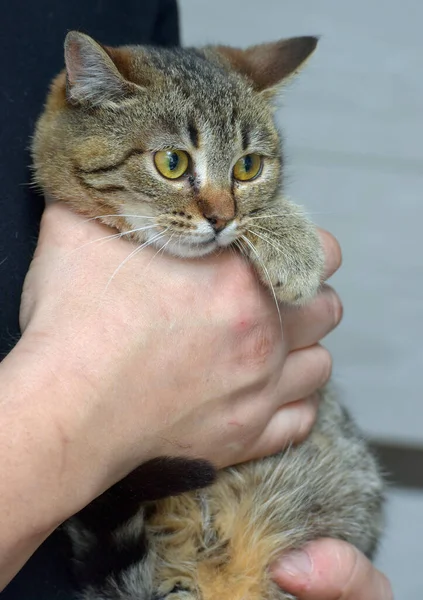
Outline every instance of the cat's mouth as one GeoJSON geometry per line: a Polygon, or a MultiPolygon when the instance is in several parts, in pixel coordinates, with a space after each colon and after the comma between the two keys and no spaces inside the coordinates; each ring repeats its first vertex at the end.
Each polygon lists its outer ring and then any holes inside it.
{"type": "Polygon", "coordinates": [[[164,250],[179,257],[199,257],[204,256],[218,249],[220,247],[217,236],[210,237],[205,239],[197,239],[192,236],[181,237],[177,238],[169,234],[167,241],[163,240],[162,244],[156,243],[157,247],[164,246],[166,243],[164,250]]]}
{"type": "Polygon", "coordinates": [[[227,228],[219,232],[207,235],[194,235],[196,234],[184,235],[168,232],[164,233],[160,236],[151,236],[151,243],[159,249],[180,257],[200,257],[209,254],[218,249],[228,247],[237,239],[239,235],[236,231],[236,227],[231,228],[227,228]]]}

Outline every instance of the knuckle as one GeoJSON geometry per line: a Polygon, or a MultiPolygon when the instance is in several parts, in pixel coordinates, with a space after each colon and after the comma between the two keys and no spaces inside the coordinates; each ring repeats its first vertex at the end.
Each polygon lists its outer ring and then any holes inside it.
{"type": "Polygon", "coordinates": [[[339,543],[338,563],[344,571],[343,584],[340,590],[340,600],[345,600],[356,595],[365,585],[372,590],[372,597],[382,600],[393,600],[392,588],[387,578],[379,571],[374,566],[370,561],[353,546],[344,542],[339,543]]]}
{"type": "Polygon", "coordinates": [[[297,431],[295,437],[295,442],[301,442],[307,438],[316,420],[318,408],[318,396],[317,394],[313,396],[303,401],[302,400],[301,409],[298,413],[298,422],[297,431]]]}
{"type": "Polygon", "coordinates": [[[255,444],[262,434],[268,422],[269,418],[268,411],[262,406],[260,409],[260,401],[245,406],[244,403],[236,408],[229,412],[225,425],[227,438],[230,440],[230,445],[233,450],[236,449],[237,453],[244,453],[248,452],[251,446],[255,444]]]}
{"type": "Polygon", "coordinates": [[[327,383],[331,377],[333,364],[332,356],[328,350],[322,346],[316,346],[316,368],[318,372],[319,383],[319,387],[321,387],[327,383]]]}
{"type": "Polygon", "coordinates": [[[381,587],[380,599],[387,600],[394,600],[394,597],[392,587],[389,581],[386,576],[382,573],[377,572],[380,577],[380,589],[381,587]]]}
{"type": "Polygon", "coordinates": [[[342,263],[342,251],[340,245],[338,241],[333,235],[328,232],[324,230],[320,230],[320,233],[323,245],[325,257],[325,270],[327,271],[326,276],[329,277],[336,271],[339,269],[342,263]]]}
{"type": "Polygon", "coordinates": [[[241,359],[244,365],[251,367],[260,367],[266,364],[275,353],[277,342],[277,336],[274,328],[262,323],[255,323],[249,327],[242,344],[241,359]]]}
{"type": "Polygon", "coordinates": [[[217,300],[219,313],[223,315],[230,331],[236,334],[245,334],[256,327],[257,323],[262,320],[260,305],[260,300],[257,290],[257,284],[253,278],[253,274],[245,268],[243,269],[238,269],[238,273],[228,281],[227,279],[220,287],[221,292],[217,300]]]}
{"type": "Polygon", "coordinates": [[[327,305],[327,309],[329,313],[332,322],[334,326],[338,325],[342,319],[343,315],[343,306],[339,296],[336,292],[331,286],[326,285],[324,286],[327,305]]]}
{"type": "Polygon", "coordinates": [[[330,258],[330,262],[334,269],[334,270],[338,270],[342,263],[342,251],[339,243],[337,239],[329,232],[325,232],[326,236],[325,245],[327,254],[330,258]]]}
{"type": "Polygon", "coordinates": [[[220,279],[220,306],[227,319],[229,327],[234,331],[240,333],[247,333],[261,325],[265,326],[270,323],[275,327],[275,309],[274,300],[269,297],[268,291],[261,286],[256,273],[251,264],[246,263],[241,257],[230,257],[230,268],[222,273],[220,279]]]}
{"type": "Polygon", "coordinates": [[[342,575],[339,588],[339,600],[346,600],[355,590],[357,583],[361,578],[361,573],[363,569],[362,561],[358,550],[351,545],[345,542],[337,542],[336,551],[337,563],[340,567],[342,575]]]}

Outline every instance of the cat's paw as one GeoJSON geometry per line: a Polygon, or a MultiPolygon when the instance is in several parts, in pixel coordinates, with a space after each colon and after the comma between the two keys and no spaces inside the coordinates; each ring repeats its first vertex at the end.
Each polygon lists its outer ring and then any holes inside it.
{"type": "Polygon", "coordinates": [[[303,305],[315,297],[321,284],[322,264],[318,260],[314,265],[302,265],[300,269],[287,267],[283,268],[279,267],[277,278],[274,283],[272,283],[275,294],[279,302],[294,305],[303,305]]]}
{"type": "Polygon", "coordinates": [[[244,237],[247,246],[250,251],[249,255],[256,268],[263,283],[272,289],[278,301],[289,304],[298,305],[304,304],[311,300],[317,293],[322,281],[324,264],[324,255],[317,229],[306,217],[300,208],[285,199],[280,199],[280,206],[266,221],[266,228],[250,226],[248,232],[244,237]]]}
{"type": "Polygon", "coordinates": [[[279,240],[278,245],[283,249],[281,253],[270,253],[268,247],[262,247],[261,261],[265,268],[257,264],[257,269],[262,271],[261,276],[264,283],[272,287],[278,301],[293,305],[303,305],[312,299],[317,293],[322,281],[324,262],[324,256],[320,243],[320,239],[314,227],[309,227],[303,231],[301,236],[296,235],[289,239],[287,235],[284,240],[279,240]]]}

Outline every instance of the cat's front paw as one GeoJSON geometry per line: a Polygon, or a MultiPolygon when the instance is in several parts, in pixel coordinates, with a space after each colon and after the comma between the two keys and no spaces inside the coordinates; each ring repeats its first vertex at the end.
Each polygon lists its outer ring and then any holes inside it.
{"type": "Polygon", "coordinates": [[[264,284],[273,288],[274,293],[279,301],[287,304],[302,305],[311,300],[317,293],[322,281],[324,262],[324,255],[316,228],[300,214],[295,213],[283,228],[278,221],[272,229],[268,224],[267,235],[265,239],[261,234],[254,239],[254,233],[251,231],[250,247],[255,249],[251,253],[251,257],[264,284]]]}
{"type": "Polygon", "coordinates": [[[274,269],[270,269],[277,275],[272,282],[274,291],[278,301],[288,304],[297,305],[301,305],[305,304],[313,298],[317,293],[321,283],[323,260],[320,256],[312,261],[308,260],[303,263],[297,262],[293,265],[279,265],[274,269]]]}

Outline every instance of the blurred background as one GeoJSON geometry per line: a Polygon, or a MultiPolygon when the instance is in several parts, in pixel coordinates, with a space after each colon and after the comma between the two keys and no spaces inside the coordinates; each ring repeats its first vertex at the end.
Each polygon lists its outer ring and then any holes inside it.
{"type": "Polygon", "coordinates": [[[222,43],[244,46],[289,36],[321,34],[318,49],[300,76],[286,89],[277,118],[286,138],[287,194],[308,209],[314,221],[337,236],[343,248],[344,266],[333,280],[345,303],[345,316],[341,327],[326,340],[334,356],[334,377],[343,390],[344,397],[360,425],[371,438],[390,474],[391,484],[387,509],[388,525],[377,563],[393,582],[396,600],[423,599],[423,398],[421,381],[423,373],[423,263],[421,224],[423,217],[423,70],[423,3],[418,0],[384,1],[294,0],[179,0],[183,45],[222,43]]]}

